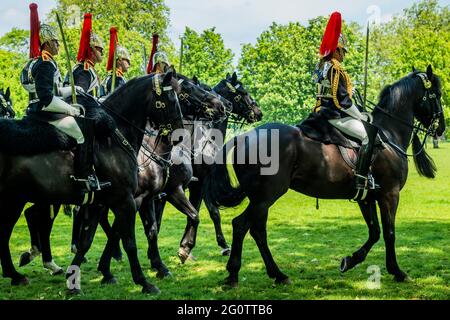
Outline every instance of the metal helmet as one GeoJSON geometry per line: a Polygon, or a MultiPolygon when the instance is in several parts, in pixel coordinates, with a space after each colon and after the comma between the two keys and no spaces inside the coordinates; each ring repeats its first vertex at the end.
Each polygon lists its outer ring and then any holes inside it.
{"type": "Polygon", "coordinates": [[[153,65],[154,67],[157,63],[161,62],[165,63],[169,66],[170,66],[169,59],[168,59],[166,54],[165,53],[161,51],[158,51],[154,54],[153,59],[153,65]]]}
{"type": "Polygon", "coordinates": [[[117,59],[121,59],[131,61],[131,59],[130,55],[128,51],[125,47],[118,45],[117,44],[116,51],[116,57],[117,59]]]}
{"type": "Polygon", "coordinates": [[[43,44],[52,40],[58,40],[58,36],[56,30],[52,26],[45,24],[41,24],[40,26],[39,33],[39,37],[41,44],[43,44]]]}
{"type": "Polygon", "coordinates": [[[341,33],[338,39],[338,42],[337,47],[339,48],[343,48],[346,52],[348,51],[347,46],[347,38],[341,33]]]}
{"type": "Polygon", "coordinates": [[[90,37],[90,45],[93,49],[95,47],[99,47],[103,49],[104,49],[104,42],[102,38],[100,36],[93,32],[91,32],[90,37]]]}

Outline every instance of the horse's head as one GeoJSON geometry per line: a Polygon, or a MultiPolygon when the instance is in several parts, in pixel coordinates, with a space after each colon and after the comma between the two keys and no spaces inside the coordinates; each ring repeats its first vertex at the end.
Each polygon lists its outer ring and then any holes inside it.
{"type": "Polygon", "coordinates": [[[5,92],[3,89],[0,89],[0,118],[14,118],[15,114],[12,108],[12,102],[10,98],[10,88],[8,87],[5,92]]]}
{"type": "Polygon", "coordinates": [[[164,74],[156,74],[152,76],[152,85],[154,96],[153,103],[149,105],[149,109],[147,113],[151,118],[153,127],[158,130],[161,137],[166,137],[171,141],[171,135],[174,130],[184,128],[183,123],[182,114],[178,97],[181,91],[181,88],[172,71],[170,71],[164,74]]]}
{"type": "Polygon", "coordinates": [[[414,115],[419,122],[426,128],[428,128],[429,132],[432,136],[437,135],[442,135],[445,129],[445,121],[441,101],[442,92],[441,87],[440,78],[433,73],[431,65],[428,65],[426,72],[420,72],[414,69],[411,76],[418,78],[420,83],[419,88],[417,92],[420,102],[414,105],[414,115]]]}
{"type": "Polygon", "coordinates": [[[245,89],[241,82],[237,78],[235,71],[231,77],[228,73],[226,79],[222,80],[213,90],[223,96],[228,100],[232,102],[233,106],[233,113],[244,118],[247,122],[252,123],[256,122],[261,120],[263,115],[260,109],[255,101],[245,89]]]}
{"type": "Polygon", "coordinates": [[[202,82],[194,75],[192,79],[193,82],[198,86],[204,90],[208,91],[221,101],[222,103],[225,107],[225,114],[227,115],[231,113],[233,109],[233,104],[228,100],[224,97],[216,92],[208,85],[202,82]]]}
{"type": "Polygon", "coordinates": [[[211,92],[204,89],[197,84],[199,80],[195,79],[191,79],[179,74],[176,76],[181,87],[181,91],[178,96],[181,106],[182,106],[184,115],[197,115],[201,117],[216,120],[225,116],[225,106],[219,98],[211,92]]]}

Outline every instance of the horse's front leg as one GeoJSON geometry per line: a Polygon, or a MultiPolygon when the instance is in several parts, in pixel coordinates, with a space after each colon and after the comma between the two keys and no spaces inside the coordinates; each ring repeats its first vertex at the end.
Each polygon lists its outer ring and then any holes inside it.
{"type": "Polygon", "coordinates": [[[374,199],[367,199],[369,200],[359,201],[358,203],[364,218],[369,230],[369,238],[363,246],[352,254],[352,256],[348,256],[342,259],[340,270],[341,272],[345,272],[351,269],[358,264],[363,262],[371,249],[375,243],[379,240],[380,236],[380,228],[378,219],[377,214],[376,203],[374,199]]]}
{"type": "Polygon", "coordinates": [[[183,264],[190,256],[192,250],[195,246],[198,226],[199,224],[199,215],[197,211],[189,201],[186,196],[183,189],[180,185],[168,195],[168,200],[174,207],[187,216],[187,223],[183,237],[180,243],[180,247],[178,252],[178,256],[183,264]]]}
{"type": "Polygon", "coordinates": [[[132,276],[135,283],[141,285],[143,293],[151,293],[153,294],[161,292],[156,286],[148,282],[143,272],[138,258],[135,234],[135,226],[136,204],[131,194],[124,201],[120,201],[117,205],[111,207],[111,208],[115,215],[116,221],[118,225],[120,236],[122,240],[123,246],[127,254],[129,260],[132,276]]]}
{"type": "Polygon", "coordinates": [[[388,272],[393,275],[395,280],[401,282],[405,280],[407,276],[399,267],[397,261],[395,249],[395,218],[399,200],[399,194],[397,191],[393,191],[382,195],[378,201],[379,206],[380,208],[381,218],[383,229],[383,235],[385,243],[386,251],[386,267],[388,272]]]}

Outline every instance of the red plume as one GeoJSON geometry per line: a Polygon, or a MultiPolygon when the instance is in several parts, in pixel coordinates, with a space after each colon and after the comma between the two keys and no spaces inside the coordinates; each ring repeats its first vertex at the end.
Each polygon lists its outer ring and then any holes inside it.
{"type": "Polygon", "coordinates": [[[149,61],[147,68],[147,74],[151,73],[153,68],[153,57],[157,49],[159,38],[158,34],[154,33],[152,37],[152,49],[149,61]]]}
{"type": "Polygon", "coordinates": [[[338,43],[339,37],[341,33],[342,22],[341,19],[341,14],[338,12],[333,12],[328,22],[322,41],[320,48],[320,54],[322,58],[327,56],[336,50],[338,43]]]}
{"type": "Polygon", "coordinates": [[[81,62],[89,58],[91,54],[90,41],[91,32],[92,28],[92,15],[89,13],[85,13],[84,18],[83,26],[80,40],[80,44],[78,53],[77,57],[77,61],[81,62]]]}
{"type": "Polygon", "coordinates": [[[117,47],[118,42],[118,38],[117,29],[118,28],[112,27],[110,29],[110,34],[109,53],[107,63],[107,71],[109,71],[113,69],[114,51],[116,45],[117,47]]]}
{"type": "Polygon", "coordinates": [[[39,36],[40,26],[37,8],[38,8],[37,4],[33,3],[32,2],[29,6],[30,10],[30,51],[29,56],[33,59],[39,56],[40,56],[40,49],[41,45],[39,36]]]}

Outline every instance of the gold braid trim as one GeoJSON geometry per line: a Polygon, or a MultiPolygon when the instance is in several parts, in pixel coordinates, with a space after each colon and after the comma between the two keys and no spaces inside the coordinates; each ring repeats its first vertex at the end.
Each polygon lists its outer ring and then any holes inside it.
{"type": "Polygon", "coordinates": [[[337,98],[337,94],[339,83],[340,76],[342,76],[343,77],[347,87],[347,93],[348,93],[351,100],[352,96],[352,86],[350,78],[348,74],[344,69],[338,60],[335,59],[331,59],[332,65],[331,79],[332,93],[334,103],[337,108],[342,109],[337,98]],[[333,74],[333,68],[336,72],[336,74],[334,77],[333,74]]]}

